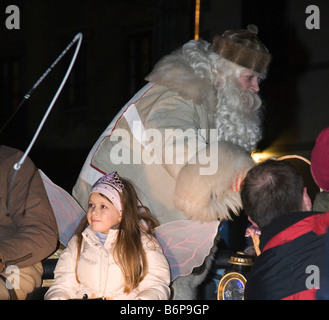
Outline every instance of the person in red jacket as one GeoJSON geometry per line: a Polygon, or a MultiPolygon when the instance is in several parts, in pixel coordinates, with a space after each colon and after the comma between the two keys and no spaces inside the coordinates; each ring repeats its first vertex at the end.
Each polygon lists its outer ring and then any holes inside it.
{"type": "MultiPolygon", "coordinates": [[[[311,163],[310,167],[313,178],[316,183],[321,190],[316,196],[313,205],[313,210],[316,211],[325,212],[329,210],[329,164],[328,160],[329,152],[329,127],[325,127],[325,128],[321,130],[316,139],[316,141],[312,151],[311,158],[311,163]]],[[[329,230],[327,230],[326,237],[326,253],[325,270],[322,274],[320,286],[320,289],[318,290],[316,295],[319,300],[329,300],[329,230]]]]}
{"type": "Polygon", "coordinates": [[[325,256],[325,234],[329,225],[329,212],[321,213],[312,211],[312,204],[302,179],[297,170],[291,165],[285,161],[267,160],[252,168],[247,174],[241,186],[241,198],[243,207],[250,221],[261,230],[260,247],[261,253],[256,259],[247,280],[244,296],[246,300],[262,300],[297,299],[304,300],[315,299],[320,282],[321,269],[324,272],[325,256]]]}

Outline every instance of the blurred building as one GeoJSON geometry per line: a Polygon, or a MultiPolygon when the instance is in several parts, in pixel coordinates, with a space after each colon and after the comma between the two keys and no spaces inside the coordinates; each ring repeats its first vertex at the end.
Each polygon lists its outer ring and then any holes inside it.
{"type": "MultiPolygon", "coordinates": [[[[0,122],[1,127],[15,110],[25,94],[79,32],[83,32],[83,42],[77,59],[71,74],[46,123],[31,153],[31,157],[51,178],[68,189],[73,185],[88,152],[98,137],[115,115],[132,95],[145,84],[144,78],[150,71],[155,62],[164,54],[168,53],[193,37],[194,19],[194,1],[188,0],[175,1],[147,0],[99,0],[95,1],[87,0],[60,0],[54,1],[40,0],[30,1],[1,1],[0,10],[4,19],[0,29],[0,91],[1,95],[0,122]],[[20,10],[20,30],[9,30],[5,27],[6,9],[9,4],[15,4],[20,10]]],[[[75,46],[66,55],[33,93],[0,135],[0,143],[10,145],[25,150],[68,68],[75,46]]]]}
{"type": "MultiPolygon", "coordinates": [[[[56,103],[31,153],[33,160],[55,182],[70,191],[92,145],[114,116],[135,92],[144,85],[144,78],[160,58],[194,37],[195,0],[40,0],[2,0],[0,4],[0,128],[15,110],[25,94],[71,41],[78,32],[83,32],[83,43],[73,70],[63,91],[56,103]],[[16,5],[20,10],[20,29],[8,30],[4,23],[8,16],[5,12],[8,5],[16,5]]],[[[320,29],[309,30],[305,24],[307,17],[306,8],[311,4],[305,0],[280,0],[274,1],[252,0],[200,0],[200,37],[210,42],[214,35],[227,29],[244,28],[251,23],[258,25],[260,37],[274,56],[268,78],[260,92],[266,103],[264,118],[264,138],[259,147],[260,151],[269,150],[278,153],[298,153],[308,156],[318,133],[322,128],[329,125],[329,86],[327,80],[329,76],[329,2],[325,0],[315,0],[311,2],[320,9],[320,29]]],[[[10,145],[25,150],[65,73],[74,51],[74,46],[35,91],[0,135],[0,143],[10,145]]]]}

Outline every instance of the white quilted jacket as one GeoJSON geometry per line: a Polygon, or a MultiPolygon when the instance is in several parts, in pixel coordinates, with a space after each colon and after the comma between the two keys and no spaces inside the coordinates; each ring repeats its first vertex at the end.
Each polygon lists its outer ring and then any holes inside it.
{"type": "Polygon", "coordinates": [[[83,233],[82,251],[78,265],[78,278],[80,283],[76,280],[75,269],[76,264],[77,240],[75,236],[71,239],[66,248],[61,255],[55,269],[55,275],[54,282],[45,295],[45,300],[56,299],[77,299],[81,298],[86,294],[89,298],[98,297],[104,297],[110,299],[150,299],[154,300],[163,299],[169,299],[170,295],[170,272],[168,263],[157,240],[152,241],[144,235],[142,238],[143,245],[147,256],[149,267],[149,271],[138,287],[128,294],[123,293],[123,287],[124,281],[120,267],[116,264],[113,258],[113,248],[118,230],[110,230],[104,246],[100,242],[98,237],[94,231],[88,227],[83,233]]]}

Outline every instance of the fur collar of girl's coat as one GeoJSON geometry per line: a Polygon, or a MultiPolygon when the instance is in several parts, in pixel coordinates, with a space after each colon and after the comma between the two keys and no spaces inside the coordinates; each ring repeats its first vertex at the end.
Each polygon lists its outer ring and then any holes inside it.
{"type": "MultiPolygon", "coordinates": [[[[151,72],[145,79],[150,82],[167,87],[171,90],[175,91],[183,98],[189,100],[191,99],[196,104],[205,106],[209,111],[214,111],[216,98],[215,91],[210,79],[202,78],[195,73],[194,69],[190,66],[190,62],[188,58],[184,56],[182,50],[178,50],[164,57],[156,64],[151,72]]],[[[197,53],[202,55],[202,51],[196,47],[197,53]]]]}

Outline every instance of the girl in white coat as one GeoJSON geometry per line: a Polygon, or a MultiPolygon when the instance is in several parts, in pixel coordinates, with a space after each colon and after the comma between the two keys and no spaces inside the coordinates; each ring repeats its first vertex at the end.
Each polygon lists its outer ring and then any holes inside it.
{"type": "Polygon", "coordinates": [[[60,257],[55,270],[54,282],[45,295],[45,299],[71,299],[94,298],[119,299],[170,299],[170,272],[168,263],[159,244],[153,235],[157,222],[151,215],[147,207],[138,206],[138,199],[134,188],[130,182],[119,177],[115,171],[102,177],[92,187],[89,198],[88,211],[86,217],[60,257]]]}

